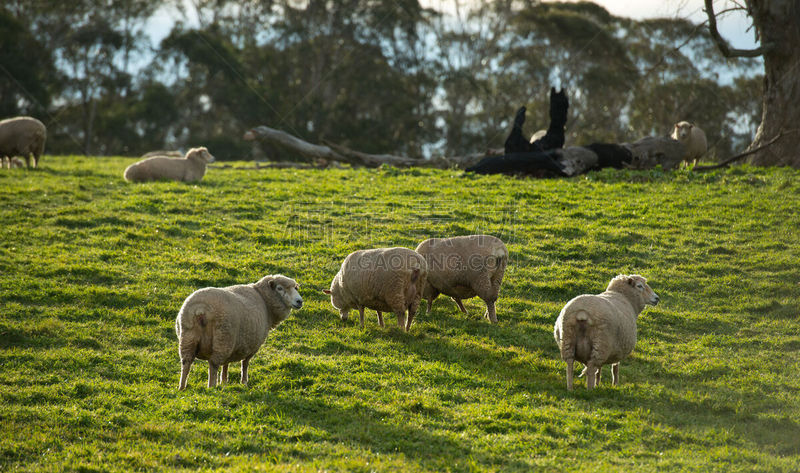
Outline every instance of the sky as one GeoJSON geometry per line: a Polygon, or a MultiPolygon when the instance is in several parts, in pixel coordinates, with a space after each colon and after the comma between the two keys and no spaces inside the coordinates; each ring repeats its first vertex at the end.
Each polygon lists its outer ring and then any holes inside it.
{"type": "MultiPolygon", "coordinates": [[[[593,0],[593,2],[602,6],[612,14],[616,16],[636,19],[655,18],[686,18],[696,24],[705,21],[707,17],[704,11],[704,0],[593,0]]],[[[748,30],[751,24],[749,19],[743,11],[737,11],[717,17],[718,29],[723,36],[733,47],[743,49],[752,48],[756,45],[753,32],[748,30]]],[[[456,2],[463,6],[483,0],[419,0],[423,6],[447,12],[454,12],[456,2]]],[[[715,13],[735,6],[734,2],[730,0],[714,0],[715,13]]]]}
{"type": "MultiPolygon", "coordinates": [[[[664,17],[671,18],[686,18],[695,23],[700,23],[707,19],[704,9],[704,0],[594,0],[593,2],[605,7],[612,15],[637,19],[664,17]]],[[[735,48],[748,49],[756,46],[753,31],[749,29],[751,22],[744,12],[738,11],[717,17],[718,28],[723,37],[735,48]]],[[[166,36],[174,23],[177,12],[172,8],[166,8],[157,12],[155,16],[151,19],[147,28],[153,41],[156,45],[166,36]]],[[[456,3],[466,7],[482,0],[420,0],[421,5],[447,12],[454,12],[456,3]]],[[[715,12],[736,6],[732,0],[714,0],[715,12]]],[[[192,18],[187,23],[193,24],[192,18]]],[[[187,9],[192,12],[192,7],[187,9]]]]}

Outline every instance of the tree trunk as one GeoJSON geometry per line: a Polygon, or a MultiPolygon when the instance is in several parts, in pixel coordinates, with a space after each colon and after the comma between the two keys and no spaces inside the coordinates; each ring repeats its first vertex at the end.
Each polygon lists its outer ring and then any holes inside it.
{"type": "Polygon", "coordinates": [[[783,135],[770,146],[754,153],[750,159],[751,164],[763,166],[789,166],[800,168],[800,91],[800,10],[800,0],[749,0],[748,4],[762,44],[771,44],[778,45],[763,53],[765,71],[762,119],[750,148],[754,149],[765,144],[780,134],[783,135]]]}

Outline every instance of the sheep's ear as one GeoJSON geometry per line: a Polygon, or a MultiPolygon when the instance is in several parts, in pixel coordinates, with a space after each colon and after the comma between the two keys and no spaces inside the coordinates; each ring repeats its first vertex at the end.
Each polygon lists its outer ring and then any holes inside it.
{"type": "Polygon", "coordinates": [[[628,284],[632,286],[635,286],[635,282],[633,278],[629,277],[627,279],[628,284]]]}
{"type": "Polygon", "coordinates": [[[274,290],[276,286],[276,283],[274,279],[268,282],[269,287],[274,290]]]}
{"type": "Polygon", "coordinates": [[[323,291],[322,292],[328,295],[330,295],[332,292],[331,291],[327,289],[323,289],[323,291]]]}

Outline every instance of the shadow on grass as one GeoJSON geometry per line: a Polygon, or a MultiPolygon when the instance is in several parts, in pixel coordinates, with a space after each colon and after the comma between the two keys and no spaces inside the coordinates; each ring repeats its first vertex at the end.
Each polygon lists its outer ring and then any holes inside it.
{"type": "MultiPolygon", "coordinates": [[[[469,444],[451,436],[440,434],[408,424],[388,422],[384,419],[392,417],[378,408],[361,404],[346,406],[331,405],[318,399],[276,394],[271,396],[267,401],[272,408],[291,418],[296,423],[309,426],[327,433],[325,437],[329,440],[346,445],[357,445],[376,454],[403,454],[409,462],[416,462],[425,469],[434,471],[449,470],[455,467],[467,468],[463,461],[470,460],[481,464],[501,467],[505,470],[530,471],[531,465],[519,461],[506,458],[493,458],[472,450],[469,444]]],[[[263,402],[263,398],[247,395],[255,401],[263,402]]]]}

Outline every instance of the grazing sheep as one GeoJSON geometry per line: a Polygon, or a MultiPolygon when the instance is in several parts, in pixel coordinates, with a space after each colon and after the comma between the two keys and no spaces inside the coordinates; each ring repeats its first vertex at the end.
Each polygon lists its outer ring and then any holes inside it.
{"type": "Polygon", "coordinates": [[[172,158],[164,156],[155,156],[132,164],[125,169],[124,174],[125,181],[140,182],[164,179],[187,182],[200,181],[203,177],[208,163],[214,162],[214,158],[205,147],[189,149],[184,158],[172,158]]]}
{"type": "Polygon", "coordinates": [[[632,352],[636,343],[636,324],[638,316],[647,304],[656,305],[659,301],[659,296],[646,284],[646,279],[638,275],[620,275],[611,280],[605,292],[598,295],[581,295],[574,298],[567,303],[560,313],[554,327],[554,337],[560,349],[562,359],[567,362],[566,376],[568,391],[573,389],[573,362],[578,361],[586,365],[587,381],[587,389],[592,389],[600,380],[600,369],[605,364],[612,364],[612,384],[617,385],[619,381],[619,362],[632,352]]]}
{"type": "Polygon", "coordinates": [[[216,386],[218,368],[222,367],[221,382],[226,384],[228,363],[241,360],[241,384],[248,384],[248,363],[264,342],[269,332],[288,317],[291,309],[301,309],[303,301],[298,292],[298,285],[295,280],[281,275],[269,275],[253,284],[231,286],[224,288],[209,287],[195,291],[184,302],[177,316],[175,327],[179,342],[179,352],[182,366],[179,390],[185,390],[190,367],[195,358],[208,360],[208,387],[216,386]]]}
{"type": "Polygon", "coordinates": [[[364,327],[364,309],[368,308],[377,311],[379,326],[384,327],[382,312],[392,312],[397,315],[399,327],[408,332],[419,305],[427,275],[427,266],[424,258],[414,251],[406,248],[396,247],[354,251],[346,257],[339,271],[331,283],[330,289],[322,292],[331,296],[331,303],[340,313],[341,320],[347,320],[351,308],[359,311],[361,326],[364,327]]]}
{"type": "Polygon", "coordinates": [[[16,156],[23,156],[29,169],[30,167],[30,156],[33,155],[35,169],[38,165],[39,159],[43,153],[46,139],[46,128],[43,123],[33,117],[17,117],[0,121],[0,166],[5,167],[7,158],[9,169],[11,165],[11,159],[16,156]]]}
{"type": "Polygon", "coordinates": [[[694,164],[707,152],[707,140],[704,131],[700,128],[686,121],[682,121],[675,124],[671,136],[671,138],[684,144],[686,148],[686,153],[683,158],[685,162],[694,164]]]}
{"type": "Polygon", "coordinates": [[[493,323],[497,322],[495,305],[508,260],[508,252],[503,242],[497,237],[486,235],[472,235],[441,239],[434,238],[423,241],[415,250],[425,258],[428,268],[427,282],[421,296],[428,301],[427,312],[431,310],[433,301],[440,293],[451,297],[463,313],[468,313],[461,300],[478,296],[486,303],[487,309],[484,315],[493,323]]]}

